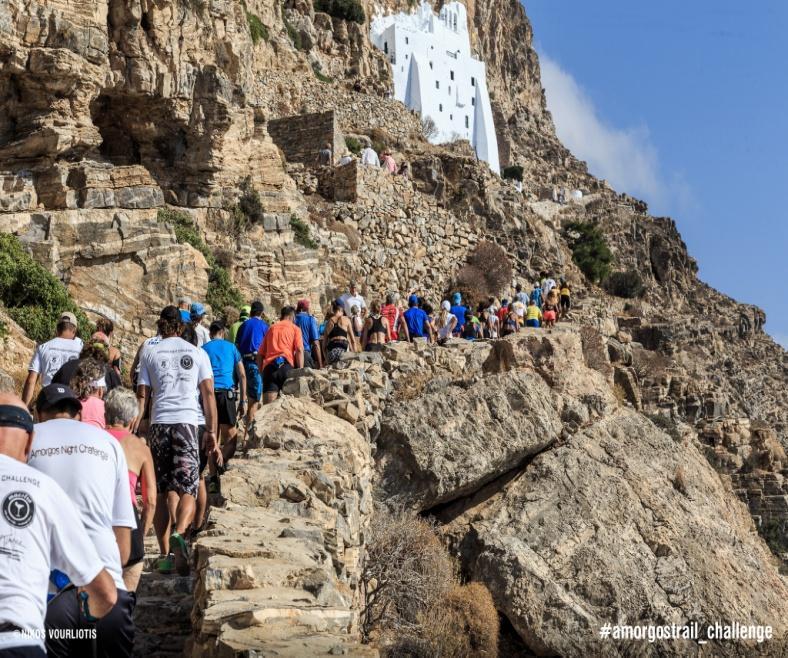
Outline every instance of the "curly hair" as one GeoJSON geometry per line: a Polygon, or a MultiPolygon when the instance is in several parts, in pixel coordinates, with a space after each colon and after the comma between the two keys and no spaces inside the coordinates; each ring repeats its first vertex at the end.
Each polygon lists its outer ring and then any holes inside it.
{"type": "Polygon", "coordinates": [[[92,358],[81,359],[75,373],[70,380],[69,385],[79,399],[84,400],[95,390],[93,383],[105,376],[106,370],[106,363],[92,358]]]}
{"type": "Polygon", "coordinates": [[[98,361],[105,364],[109,362],[109,355],[107,346],[103,343],[99,342],[92,342],[84,345],[80,353],[80,359],[90,359],[98,361]]]}
{"type": "Polygon", "coordinates": [[[108,336],[112,334],[114,330],[114,323],[110,319],[102,317],[96,320],[95,326],[97,332],[101,332],[108,336]]]}

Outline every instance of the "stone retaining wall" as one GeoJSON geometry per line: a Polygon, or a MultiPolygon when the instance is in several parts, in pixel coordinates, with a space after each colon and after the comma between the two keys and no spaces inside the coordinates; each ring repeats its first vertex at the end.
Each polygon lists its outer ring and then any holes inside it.
{"type": "Polygon", "coordinates": [[[300,162],[308,165],[315,164],[320,151],[326,143],[332,144],[332,149],[335,160],[345,149],[344,137],[339,129],[334,110],[320,113],[304,114],[271,120],[267,124],[268,131],[274,142],[283,152],[288,162],[300,162]]]}
{"type": "Polygon", "coordinates": [[[201,534],[195,545],[197,577],[193,615],[194,639],[191,656],[233,656],[264,647],[265,655],[300,656],[344,655],[372,658],[378,652],[359,641],[359,613],[364,603],[359,581],[364,550],[364,533],[372,512],[372,462],[369,442],[347,423],[325,412],[311,401],[286,397],[264,408],[257,414],[248,451],[233,461],[232,468],[222,477],[223,506],[210,510],[207,531],[201,534]]]}

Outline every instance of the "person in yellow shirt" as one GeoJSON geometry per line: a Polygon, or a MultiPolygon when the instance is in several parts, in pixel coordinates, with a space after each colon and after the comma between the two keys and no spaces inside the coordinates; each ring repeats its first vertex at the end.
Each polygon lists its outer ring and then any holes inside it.
{"type": "Polygon", "coordinates": [[[540,327],[541,325],[542,313],[538,306],[537,307],[533,300],[529,300],[525,315],[527,327],[540,327]]]}

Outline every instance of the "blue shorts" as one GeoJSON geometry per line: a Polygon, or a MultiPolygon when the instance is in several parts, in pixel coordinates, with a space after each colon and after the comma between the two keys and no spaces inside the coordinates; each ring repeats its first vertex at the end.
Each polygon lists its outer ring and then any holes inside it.
{"type": "Polygon", "coordinates": [[[540,323],[538,319],[529,319],[531,320],[526,320],[526,326],[531,327],[540,327],[540,323]]]}
{"type": "Polygon", "coordinates": [[[246,374],[246,385],[248,398],[252,401],[258,402],[262,399],[263,385],[262,376],[257,365],[256,360],[244,357],[243,361],[246,374]]]}

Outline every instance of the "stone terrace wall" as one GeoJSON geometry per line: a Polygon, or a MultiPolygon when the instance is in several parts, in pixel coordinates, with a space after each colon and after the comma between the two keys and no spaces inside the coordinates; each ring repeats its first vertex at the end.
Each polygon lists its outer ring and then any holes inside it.
{"type": "Polygon", "coordinates": [[[393,99],[352,91],[340,86],[323,83],[310,76],[298,80],[298,84],[294,84],[293,73],[270,72],[261,79],[260,92],[265,95],[259,99],[260,104],[268,110],[269,117],[279,117],[300,113],[320,112],[329,108],[334,110],[341,130],[346,133],[360,133],[365,134],[374,129],[384,130],[396,141],[407,140],[411,135],[420,133],[421,126],[420,118],[401,103],[393,99]]]}
{"type": "Polygon", "coordinates": [[[325,143],[331,143],[335,159],[345,149],[344,138],[339,129],[334,110],[328,112],[304,114],[271,120],[267,124],[268,131],[276,145],[283,151],[288,162],[300,162],[306,164],[315,164],[319,151],[325,143]]]}
{"type": "Polygon", "coordinates": [[[249,655],[264,646],[266,655],[297,656],[341,655],[372,658],[378,651],[360,644],[358,630],[363,598],[359,582],[364,549],[364,535],[372,510],[372,461],[369,442],[344,421],[332,416],[310,401],[285,397],[259,411],[248,452],[234,460],[233,467],[222,479],[223,506],[211,509],[207,529],[196,542],[197,579],[193,615],[194,639],[191,656],[249,655]]]}
{"type": "Polygon", "coordinates": [[[349,231],[357,236],[360,247],[350,260],[344,257],[334,265],[340,270],[350,265],[354,275],[366,283],[368,293],[381,294],[388,290],[396,290],[403,294],[410,291],[442,291],[448,286],[458,267],[480,239],[476,228],[439,205],[434,197],[417,191],[409,179],[399,176],[393,176],[381,169],[359,166],[357,174],[357,201],[353,204],[337,202],[331,209],[331,216],[325,219],[331,233],[321,233],[330,255],[347,248],[345,237],[349,231]]]}

